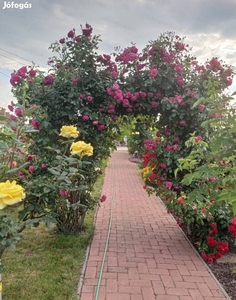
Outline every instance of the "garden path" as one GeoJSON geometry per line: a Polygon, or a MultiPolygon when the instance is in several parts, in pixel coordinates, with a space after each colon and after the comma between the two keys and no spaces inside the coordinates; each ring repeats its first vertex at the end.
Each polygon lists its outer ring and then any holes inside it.
{"type": "Polygon", "coordinates": [[[214,300],[230,299],[211,273],[203,261],[193,249],[171,215],[167,213],[165,208],[160,199],[153,195],[149,197],[143,187],[143,182],[136,164],[129,161],[129,156],[126,147],[120,147],[112,155],[106,171],[103,192],[108,198],[99,208],[96,220],[96,228],[88,258],[81,291],[81,300],[214,300]],[[101,281],[100,290],[97,289],[110,221],[111,211],[112,215],[110,235],[101,281]]]}

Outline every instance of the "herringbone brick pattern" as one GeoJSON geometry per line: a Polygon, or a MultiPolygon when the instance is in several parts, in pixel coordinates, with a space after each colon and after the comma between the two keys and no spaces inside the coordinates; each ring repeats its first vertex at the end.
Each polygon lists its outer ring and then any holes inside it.
{"type": "Polygon", "coordinates": [[[193,250],[173,218],[167,212],[161,201],[154,195],[149,197],[143,187],[143,182],[136,164],[130,162],[126,148],[121,148],[113,153],[106,171],[103,193],[107,195],[107,201],[102,204],[97,214],[95,234],[91,246],[81,294],[81,300],[94,300],[99,274],[104,252],[111,211],[111,205],[113,200],[113,211],[111,231],[98,300],[217,300],[228,299],[221,290],[202,261],[193,250]]]}

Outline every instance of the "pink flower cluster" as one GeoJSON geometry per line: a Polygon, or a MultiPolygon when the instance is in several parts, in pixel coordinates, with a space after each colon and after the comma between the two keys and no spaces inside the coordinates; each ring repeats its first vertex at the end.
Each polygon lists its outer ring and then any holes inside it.
{"type": "Polygon", "coordinates": [[[32,78],[36,76],[36,71],[31,68],[28,71],[26,66],[23,66],[14,73],[11,74],[10,82],[12,86],[16,86],[22,79],[28,79],[26,80],[31,81],[33,80],[32,78]]]}
{"type": "Polygon", "coordinates": [[[88,102],[90,102],[94,99],[93,98],[91,95],[79,94],[78,98],[79,96],[79,99],[84,100],[88,102]]]}
{"type": "Polygon", "coordinates": [[[178,104],[182,102],[183,98],[182,96],[177,94],[175,97],[170,97],[168,98],[166,97],[162,100],[170,102],[174,104],[178,104]]]}
{"type": "Polygon", "coordinates": [[[59,194],[62,196],[67,196],[69,192],[69,190],[60,190],[59,194]]]}
{"type": "MultiPolygon", "coordinates": [[[[107,93],[113,98],[114,98],[116,103],[121,105],[125,108],[127,112],[131,113],[132,112],[134,107],[137,108],[141,106],[141,104],[137,102],[143,98],[153,98],[153,99],[161,97],[161,93],[157,92],[155,96],[154,93],[150,92],[147,93],[142,91],[132,93],[130,92],[124,92],[120,89],[118,84],[116,83],[111,87],[107,87],[107,93]]],[[[110,103],[108,103],[108,113],[114,113],[115,106],[110,103]]],[[[159,104],[157,101],[152,101],[151,104],[152,108],[158,108],[159,104]]]]}
{"type": "Polygon", "coordinates": [[[134,46],[130,47],[128,47],[124,49],[124,51],[117,56],[116,60],[117,62],[121,62],[126,63],[131,62],[137,59],[138,57],[138,49],[134,46]]]}

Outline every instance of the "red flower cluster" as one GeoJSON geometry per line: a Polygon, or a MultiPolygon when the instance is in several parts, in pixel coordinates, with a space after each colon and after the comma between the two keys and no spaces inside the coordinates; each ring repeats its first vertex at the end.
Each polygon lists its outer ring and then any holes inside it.
{"type": "Polygon", "coordinates": [[[218,228],[217,227],[213,222],[211,225],[211,229],[212,229],[209,233],[210,237],[211,236],[218,233],[218,228]]]}
{"type": "Polygon", "coordinates": [[[233,218],[231,221],[231,225],[228,226],[228,229],[232,236],[235,237],[236,237],[236,218],[233,218]]]}
{"type": "MultiPolygon", "coordinates": [[[[207,237],[207,243],[209,247],[214,248],[210,250],[213,252],[208,255],[204,252],[201,255],[202,258],[209,263],[211,263],[216,259],[217,259],[221,258],[223,254],[225,254],[229,250],[228,246],[228,242],[220,241],[218,241],[212,237],[214,235],[218,233],[218,229],[216,225],[213,222],[211,225],[211,230],[209,233],[210,236],[207,237]]],[[[236,221],[235,224],[236,226],[236,221]]]]}
{"type": "Polygon", "coordinates": [[[204,251],[201,255],[202,258],[209,263],[211,263],[215,260],[213,259],[218,259],[222,257],[222,255],[229,251],[228,244],[228,242],[217,242],[217,241],[211,238],[209,239],[212,239],[211,242],[213,244],[218,246],[216,248],[217,252],[216,254],[212,253],[211,252],[208,256],[204,251]]]}

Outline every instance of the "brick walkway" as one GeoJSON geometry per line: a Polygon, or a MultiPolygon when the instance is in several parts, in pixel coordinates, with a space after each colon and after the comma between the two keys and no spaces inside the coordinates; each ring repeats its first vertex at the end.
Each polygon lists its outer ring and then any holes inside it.
{"type": "Polygon", "coordinates": [[[128,160],[129,156],[125,148],[120,148],[113,154],[106,171],[103,193],[107,195],[107,201],[103,203],[97,214],[96,229],[90,251],[82,288],[81,300],[94,300],[99,274],[104,252],[110,217],[112,198],[114,198],[112,223],[109,243],[98,300],[216,300],[229,299],[221,290],[201,260],[193,250],[174,220],[167,212],[160,200],[154,196],[149,197],[143,187],[143,183],[137,165],[128,160]]]}

